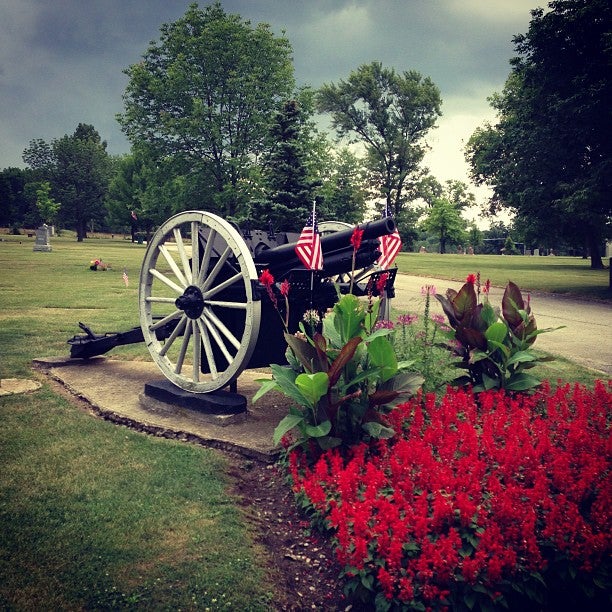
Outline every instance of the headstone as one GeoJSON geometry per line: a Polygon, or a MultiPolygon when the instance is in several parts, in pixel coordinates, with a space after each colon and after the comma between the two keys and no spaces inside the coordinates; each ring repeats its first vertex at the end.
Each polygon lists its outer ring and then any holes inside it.
{"type": "Polygon", "coordinates": [[[611,258],[612,256],[612,241],[608,240],[606,243],[606,253],[605,257],[607,258],[611,258]]]}
{"type": "Polygon", "coordinates": [[[44,224],[36,230],[35,244],[32,251],[51,252],[52,249],[49,240],[49,227],[45,224],[44,224]]]}
{"type": "Polygon", "coordinates": [[[533,255],[535,256],[539,256],[539,248],[535,248],[533,251],[533,255]]]}

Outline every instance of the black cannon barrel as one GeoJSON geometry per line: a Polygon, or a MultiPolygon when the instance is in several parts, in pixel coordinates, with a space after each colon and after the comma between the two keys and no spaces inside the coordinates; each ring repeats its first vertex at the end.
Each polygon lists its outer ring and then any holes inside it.
{"type": "MultiPolygon", "coordinates": [[[[276,264],[286,264],[291,260],[296,259],[295,250],[296,243],[291,243],[269,249],[265,249],[257,254],[254,259],[256,264],[266,264],[272,266],[276,264]]],[[[350,245],[350,241],[354,230],[354,227],[349,229],[340,231],[325,235],[321,237],[321,246],[323,254],[325,267],[325,257],[326,253],[340,250],[350,245]]],[[[359,225],[359,229],[363,231],[362,241],[378,238],[385,235],[390,234],[395,230],[395,223],[392,217],[387,217],[382,219],[359,225]]]]}
{"type": "MultiPolygon", "coordinates": [[[[349,246],[344,248],[329,252],[324,257],[324,267],[323,271],[326,276],[331,276],[349,273],[352,268],[353,247],[349,244],[349,246]]],[[[356,255],[355,265],[355,269],[359,269],[371,265],[380,257],[380,253],[379,249],[380,245],[378,239],[372,239],[370,240],[362,241],[360,248],[356,255]]],[[[269,265],[269,270],[278,282],[282,281],[288,274],[297,269],[306,269],[296,255],[284,261],[269,265]]]]}

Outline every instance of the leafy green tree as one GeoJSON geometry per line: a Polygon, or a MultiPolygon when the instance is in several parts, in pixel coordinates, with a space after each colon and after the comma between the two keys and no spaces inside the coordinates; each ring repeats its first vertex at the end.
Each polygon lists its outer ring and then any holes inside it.
{"type": "Polygon", "coordinates": [[[319,91],[317,101],[319,112],[331,113],[332,123],[339,137],[349,137],[352,142],[362,142],[366,150],[366,163],[370,185],[374,187],[373,198],[382,196],[397,217],[407,203],[414,199],[417,184],[424,172],[420,167],[426,148],[423,137],[434,125],[440,113],[441,100],[439,90],[429,78],[423,78],[417,71],[407,71],[400,75],[392,69],[384,68],[380,62],[372,62],[351,73],[347,81],[342,81],[338,84],[326,84],[319,91]]]}
{"type": "Polygon", "coordinates": [[[9,226],[18,227],[23,225],[30,210],[30,204],[25,191],[26,184],[32,180],[32,174],[30,170],[12,167],[0,171],[0,226],[7,227],[9,226]]]}
{"type": "Polygon", "coordinates": [[[290,43],[284,36],[275,37],[266,23],[254,28],[239,16],[226,14],[219,1],[201,10],[194,4],[190,5],[185,15],[175,22],[163,25],[159,42],[152,42],[140,62],[131,66],[125,71],[129,80],[124,96],[125,112],[118,117],[124,131],[133,144],[147,144],[157,160],[171,158],[179,175],[201,174],[211,181],[213,198],[206,207],[233,218],[241,213],[248,203],[250,182],[255,161],[267,150],[270,119],[283,101],[290,98],[294,85],[290,43]]]}
{"type": "Polygon", "coordinates": [[[50,195],[51,189],[51,185],[48,181],[44,181],[40,185],[36,192],[37,199],[36,204],[38,210],[41,218],[47,224],[52,225],[56,219],[61,206],[61,204],[55,201],[50,195]]]}
{"type": "Polygon", "coordinates": [[[484,243],[484,234],[482,230],[481,231],[473,221],[468,227],[467,233],[467,240],[469,245],[473,248],[475,253],[480,253],[482,247],[484,243]]]}
{"type": "Polygon", "coordinates": [[[466,222],[461,216],[459,209],[448,200],[444,198],[438,198],[433,201],[431,208],[427,211],[427,215],[422,223],[422,227],[426,230],[436,234],[438,236],[440,247],[440,253],[445,253],[448,242],[461,243],[466,239],[465,226],[466,228],[466,222]]]}
{"type": "Polygon", "coordinates": [[[600,245],[612,233],[610,195],[612,188],[612,125],[609,105],[612,98],[612,47],[609,40],[612,27],[612,6],[608,0],[556,0],[549,3],[549,11],[534,9],[528,32],[513,38],[517,56],[511,60],[512,70],[502,93],[492,96],[490,101],[498,116],[496,125],[487,124],[474,132],[466,148],[466,158],[471,166],[472,178],[478,183],[491,185],[494,192],[490,205],[493,211],[506,207],[516,211],[516,222],[528,226],[531,233],[547,240],[565,238],[588,245],[592,268],[602,268],[600,245]]]}
{"type": "Polygon", "coordinates": [[[476,201],[474,194],[470,192],[467,184],[464,181],[448,179],[442,185],[435,177],[428,175],[423,178],[419,183],[417,188],[419,196],[426,202],[428,206],[432,206],[435,201],[440,198],[445,198],[454,205],[457,209],[461,210],[475,205],[476,201]]]}
{"type": "Polygon", "coordinates": [[[105,199],[110,173],[111,164],[105,143],[92,125],[80,123],[72,135],[66,135],[49,143],[39,139],[33,140],[24,152],[23,157],[39,180],[46,180],[50,182],[54,196],[61,202],[58,218],[59,224],[75,227],[78,242],[86,237],[87,223],[91,221],[103,222],[105,215],[105,199]]]}
{"type": "Polygon", "coordinates": [[[351,224],[357,224],[363,222],[366,211],[366,191],[363,181],[363,170],[360,160],[347,148],[339,148],[329,159],[330,172],[322,188],[323,201],[320,212],[322,219],[340,221],[351,224]]]}

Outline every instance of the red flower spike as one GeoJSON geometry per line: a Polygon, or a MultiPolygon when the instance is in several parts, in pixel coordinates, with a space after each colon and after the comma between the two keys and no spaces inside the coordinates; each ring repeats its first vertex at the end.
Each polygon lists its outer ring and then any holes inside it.
{"type": "Polygon", "coordinates": [[[476,283],[476,275],[472,274],[469,274],[466,279],[466,283],[473,285],[476,283]]]}
{"type": "Polygon", "coordinates": [[[353,247],[354,251],[358,251],[360,247],[364,231],[357,226],[356,226],[353,231],[350,241],[353,247]]]}
{"type": "Polygon", "coordinates": [[[275,281],[274,277],[271,272],[267,269],[264,269],[261,274],[258,280],[263,285],[267,288],[271,287],[274,283],[275,281]]]}
{"type": "Polygon", "coordinates": [[[280,287],[280,291],[282,296],[286,297],[288,296],[290,289],[290,285],[287,279],[286,279],[281,283],[280,287]]]}

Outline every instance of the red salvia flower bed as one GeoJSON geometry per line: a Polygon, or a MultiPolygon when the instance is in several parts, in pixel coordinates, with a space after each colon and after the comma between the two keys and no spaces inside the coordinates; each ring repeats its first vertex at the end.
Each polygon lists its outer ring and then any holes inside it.
{"type": "Polygon", "coordinates": [[[354,447],[348,457],[342,457],[337,450],[326,451],[311,468],[299,450],[289,454],[289,466],[295,489],[334,533],[335,549],[350,584],[373,598],[378,594],[377,606],[382,609],[390,605],[411,609],[437,609],[507,604],[516,596],[539,605],[556,597],[571,597],[578,585],[586,585],[588,595],[602,596],[604,570],[609,571],[612,532],[609,429],[612,403],[612,384],[596,383],[592,391],[580,386],[562,386],[553,392],[546,384],[535,394],[510,396],[499,390],[474,395],[470,391],[449,389],[439,401],[432,395],[418,397],[395,408],[387,419],[397,433],[396,437],[354,447]]]}

